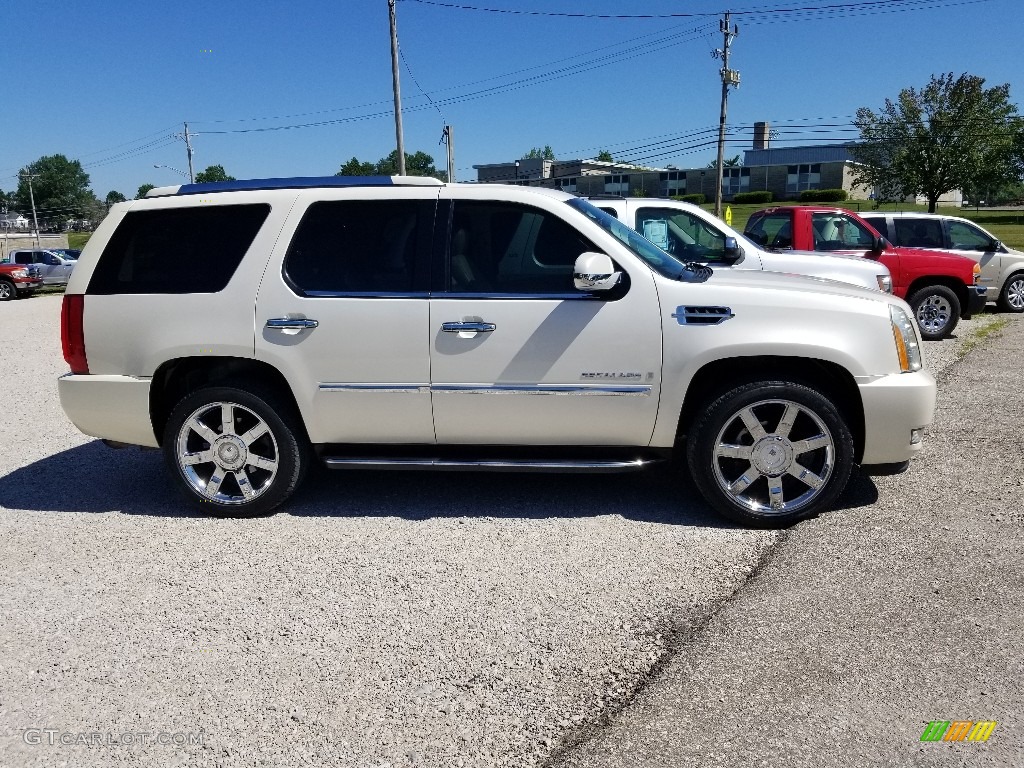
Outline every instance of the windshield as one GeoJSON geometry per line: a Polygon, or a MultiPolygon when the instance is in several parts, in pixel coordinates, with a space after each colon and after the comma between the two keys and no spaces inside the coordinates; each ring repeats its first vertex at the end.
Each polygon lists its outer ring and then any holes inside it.
{"type": "Polygon", "coordinates": [[[706,280],[711,273],[709,268],[698,265],[685,264],[651,242],[615,217],[603,211],[582,198],[574,198],[565,202],[583,213],[617,239],[627,248],[657,273],[673,279],[692,280],[706,280]]]}

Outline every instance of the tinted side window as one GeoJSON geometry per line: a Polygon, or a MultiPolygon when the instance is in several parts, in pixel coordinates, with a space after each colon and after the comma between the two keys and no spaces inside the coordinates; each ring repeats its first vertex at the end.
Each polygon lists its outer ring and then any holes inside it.
{"type": "Polygon", "coordinates": [[[787,212],[782,214],[766,215],[758,218],[746,229],[745,234],[753,240],[764,247],[773,248],[792,248],[792,232],[791,217],[787,212]]]}
{"type": "Polygon", "coordinates": [[[944,247],[941,221],[937,219],[918,219],[907,217],[894,217],[894,225],[896,241],[895,245],[907,247],[936,248],[944,247]]]}
{"type": "Polygon", "coordinates": [[[584,252],[597,250],[592,243],[566,222],[547,212],[519,204],[469,201],[455,201],[449,249],[449,272],[448,289],[453,292],[529,294],[565,294],[574,292],[573,269],[576,258],[584,252]]]}
{"type": "Polygon", "coordinates": [[[644,207],[638,210],[636,216],[636,229],[649,240],[683,261],[717,262],[723,260],[725,244],[725,235],[698,217],[688,212],[665,208],[644,207]]]}
{"type": "Polygon", "coordinates": [[[269,204],[210,206],[130,212],[125,216],[101,255],[86,291],[90,294],[166,294],[215,293],[225,288],[269,213],[269,204]]]}
{"type": "Polygon", "coordinates": [[[434,207],[434,201],[402,200],[358,200],[354,201],[327,201],[312,204],[304,215],[290,244],[284,262],[284,276],[294,290],[304,295],[411,293],[420,281],[415,273],[421,262],[420,255],[428,252],[434,207]]]}
{"type": "Polygon", "coordinates": [[[992,238],[977,228],[964,222],[950,221],[949,226],[949,231],[952,249],[986,251],[992,248],[992,238]]]}
{"type": "Polygon", "coordinates": [[[33,256],[31,252],[28,253],[24,252],[17,252],[14,256],[14,261],[15,263],[24,265],[33,263],[33,256]]]}

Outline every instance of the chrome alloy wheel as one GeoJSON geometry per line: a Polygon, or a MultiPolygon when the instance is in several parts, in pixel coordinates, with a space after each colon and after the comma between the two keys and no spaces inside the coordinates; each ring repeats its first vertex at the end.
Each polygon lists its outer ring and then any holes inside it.
{"type": "Polygon", "coordinates": [[[1007,285],[1005,289],[1005,300],[1007,305],[1014,311],[1019,312],[1024,311],[1024,276],[1018,275],[1013,278],[1007,285]]]}
{"type": "Polygon", "coordinates": [[[176,460],[181,473],[194,491],[207,500],[223,504],[243,504],[257,499],[272,486],[279,467],[280,455],[276,439],[267,423],[251,410],[236,403],[226,402],[211,402],[197,409],[187,418],[179,429],[176,441],[176,460]]]}
{"type": "Polygon", "coordinates": [[[917,309],[916,318],[923,332],[935,334],[939,333],[949,324],[953,314],[952,306],[943,296],[936,294],[926,298],[917,309]]]}
{"type": "Polygon", "coordinates": [[[836,450],[832,434],[819,416],[804,406],[788,400],[774,399],[756,402],[740,410],[728,419],[716,438],[714,454],[714,472],[717,483],[736,503],[762,515],[779,515],[792,513],[811,503],[826,486],[835,466],[836,450]]]}

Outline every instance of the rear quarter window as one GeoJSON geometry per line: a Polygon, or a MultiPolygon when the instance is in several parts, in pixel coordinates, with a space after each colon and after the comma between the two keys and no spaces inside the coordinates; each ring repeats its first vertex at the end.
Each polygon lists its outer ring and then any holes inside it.
{"type": "Polygon", "coordinates": [[[123,219],[102,253],[90,281],[87,294],[170,294],[215,293],[225,289],[270,211],[268,204],[206,206],[130,212],[123,219]]]}

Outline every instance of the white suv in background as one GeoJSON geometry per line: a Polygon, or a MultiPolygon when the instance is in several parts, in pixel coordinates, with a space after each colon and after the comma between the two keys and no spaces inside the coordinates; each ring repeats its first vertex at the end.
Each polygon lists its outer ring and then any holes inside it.
{"type": "Polygon", "coordinates": [[[866,220],[894,245],[917,248],[942,250],[971,258],[982,266],[980,284],[989,288],[988,295],[1002,310],[1017,313],[1024,312],[1024,253],[1007,247],[991,234],[973,222],[963,218],[946,215],[911,212],[887,212],[876,211],[861,213],[862,218],[866,220]]]}
{"type": "Polygon", "coordinates": [[[682,261],[703,263],[716,268],[755,270],[789,273],[834,280],[892,293],[891,273],[886,266],[875,261],[857,257],[788,250],[780,252],[766,250],[696,205],[672,199],[601,196],[587,197],[592,204],[618,218],[682,261]]]}
{"type": "Polygon", "coordinates": [[[745,524],[780,527],[823,511],[835,501],[857,463],[868,473],[904,471],[934,413],[936,382],[922,366],[920,339],[907,303],[881,292],[830,281],[684,264],[589,202],[559,191],[509,185],[445,184],[429,178],[331,177],[221,182],[151,190],[145,199],[116,204],[85,247],[63,300],[62,342],[71,373],[59,379],[60,403],[80,431],[113,443],[160,447],[182,491],[214,515],[264,514],[289,498],[314,460],[332,468],[622,472],[685,452],[693,482],[720,513],[745,524]]]}

